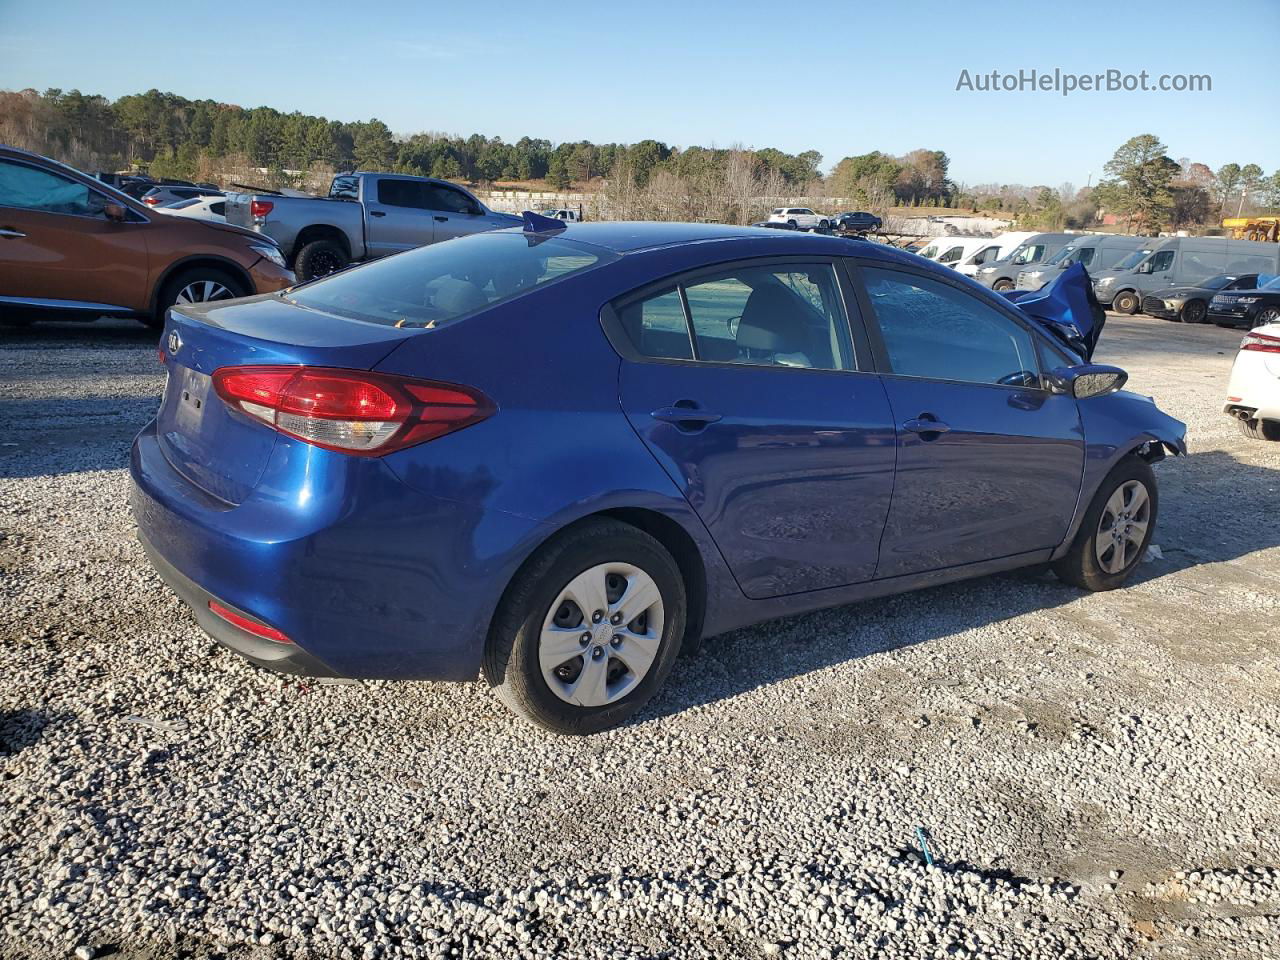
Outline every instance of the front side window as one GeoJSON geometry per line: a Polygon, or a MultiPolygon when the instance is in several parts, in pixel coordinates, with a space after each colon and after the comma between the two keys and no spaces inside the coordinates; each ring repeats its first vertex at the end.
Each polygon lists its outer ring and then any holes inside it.
{"type": "Polygon", "coordinates": [[[619,323],[635,351],[653,359],[693,359],[705,362],[831,370],[854,370],[849,332],[834,269],[830,264],[784,264],[743,266],[709,276],[697,277],[617,309],[619,323]]]}
{"type": "Polygon", "coordinates": [[[973,256],[970,262],[975,265],[980,265],[987,262],[990,259],[994,259],[998,256],[999,246],[990,246],[985,248],[973,256]]]}
{"type": "Polygon", "coordinates": [[[463,214],[473,214],[479,212],[474,202],[466,195],[457,190],[437,185],[427,184],[426,189],[426,205],[430,209],[463,214]]]}
{"type": "Polygon", "coordinates": [[[1149,274],[1165,272],[1171,267],[1174,260],[1176,251],[1170,250],[1161,250],[1156,253],[1147,260],[1140,269],[1140,272],[1149,274]]]}
{"type": "Polygon", "coordinates": [[[1092,262],[1095,256],[1096,248],[1092,247],[1081,248],[1078,256],[1074,259],[1083,266],[1088,267],[1092,262]]]}
{"type": "Polygon", "coordinates": [[[898,271],[863,266],[860,271],[881,332],[892,373],[903,376],[984,384],[1039,386],[1039,370],[1033,335],[1018,323],[972,295],[942,282],[898,271]]]}
{"type": "Polygon", "coordinates": [[[1026,244],[1021,247],[1013,259],[1013,264],[1030,264],[1039,262],[1043,256],[1046,249],[1046,244],[1026,244]]]}
{"type": "Polygon", "coordinates": [[[107,199],[82,183],[52,172],[23,164],[0,160],[0,206],[31,210],[47,213],[86,216],[100,216],[107,199]]]}
{"type": "Polygon", "coordinates": [[[1117,264],[1114,269],[1119,270],[1129,270],[1136,266],[1146,257],[1151,253],[1151,248],[1134,251],[1117,264]]]}
{"type": "Polygon", "coordinates": [[[433,327],[479,312],[561,278],[618,258],[605,250],[561,239],[499,233],[484,233],[431,245],[379,260],[315,281],[284,295],[291,302],[347,318],[391,325],[433,327]]]}
{"type": "Polygon", "coordinates": [[[938,257],[937,262],[942,263],[950,263],[959,260],[963,250],[961,246],[950,247],[945,253],[938,257]]]}

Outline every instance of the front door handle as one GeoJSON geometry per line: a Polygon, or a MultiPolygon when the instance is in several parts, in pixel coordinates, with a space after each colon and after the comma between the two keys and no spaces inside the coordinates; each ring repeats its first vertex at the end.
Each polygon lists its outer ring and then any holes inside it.
{"type": "Polygon", "coordinates": [[[902,426],[905,430],[922,435],[922,439],[929,440],[935,439],[940,435],[950,431],[950,426],[936,419],[932,414],[922,413],[919,417],[905,421],[902,426]]]}
{"type": "Polygon", "coordinates": [[[372,217],[381,218],[387,215],[385,211],[373,210],[375,211],[370,211],[370,216],[372,217]]]}
{"type": "Polygon", "coordinates": [[[682,430],[693,432],[701,429],[722,419],[722,415],[699,408],[693,401],[682,400],[669,407],[665,407],[652,411],[651,415],[654,419],[673,424],[682,430]]]}
{"type": "Polygon", "coordinates": [[[449,218],[445,216],[439,215],[434,215],[433,219],[438,222],[447,222],[449,218]]]}
{"type": "Polygon", "coordinates": [[[25,238],[26,234],[11,228],[0,228],[0,238],[10,239],[25,238]]]}

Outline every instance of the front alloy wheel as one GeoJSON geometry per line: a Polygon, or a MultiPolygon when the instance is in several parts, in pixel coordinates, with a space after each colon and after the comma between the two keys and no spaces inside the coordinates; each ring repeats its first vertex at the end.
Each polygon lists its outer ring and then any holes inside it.
{"type": "Polygon", "coordinates": [[[1055,574],[1065,582],[1090,591],[1110,590],[1121,586],[1139,564],[1154,534],[1158,507],[1157,487],[1151,466],[1137,455],[1129,455],[1123,459],[1099,485],[1069,550],[1052,564],[1055,574]]]}
{"type": "Polygon", "coordinates": [[[1145,486],[1138,480],[1129,480],[1119,486],[1105,504],[1095,537],[1095,552],[1099,567],[1109,574],[1121,573],[1135,562],[1145,541],[1150,521],[1151,502],[1145,486]]]}
{"type": "Polygon", "coordinates": [[[190,304],[232,299],[237,296],[227,287],[216,280],[210,279],[202,279],[192,281],[181,288],[175,301],[176,304],[190,304]]]}

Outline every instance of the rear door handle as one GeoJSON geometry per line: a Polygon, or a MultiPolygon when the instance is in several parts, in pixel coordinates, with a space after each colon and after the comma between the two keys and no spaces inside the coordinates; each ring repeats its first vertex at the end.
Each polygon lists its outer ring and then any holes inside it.
{"type": "Polygon", "coordinates": [[[380,218],[384,217],[387,215],[385,211],[379,211],[375,210],[370,212],[370,216],[380,218]]]}
{"type": "Polygon", "coordinates": [[[438,222],[447,222],[449,218],[445,216],[439,215],[434,215],[433,219],[438,222]]]}
{"type": "Polygon", "coordinates": [[[26,234],[11,228],[0,228],[0,238],[10,239],[25,238],[26,234]]]}
{"type": "Polygon", "coordinates": [[[655,419],[676,425],[680,429],[691,431],[699,430],[722,419],[722,415],[701,409],[693,405],[691,401],[678,401],[675,405],[654,410],[650,415],[655,419]]]}
{"type": "Polygon", "coordinates": [[[919,417],[905,421],[901,426],[907,431],[919,434],[934,434],[939,435],[949,432],[950,426],[938,420],[930,414],[923,414],[919,417]]]}

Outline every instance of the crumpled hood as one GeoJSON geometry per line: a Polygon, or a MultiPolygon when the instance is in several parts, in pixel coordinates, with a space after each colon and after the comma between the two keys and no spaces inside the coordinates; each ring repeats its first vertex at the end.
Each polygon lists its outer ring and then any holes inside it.
{"type": "Polygon", "coordinates": [[[1006,291],[1002,294],[1021,310],[1040,322],[1082,354],[1086,362],[1091,359],[1106,319],[1105,312],[1096,298],[1087,270],[1077,261],[1061,271],[1057,278],[1037,291],[1006,291]]]}

